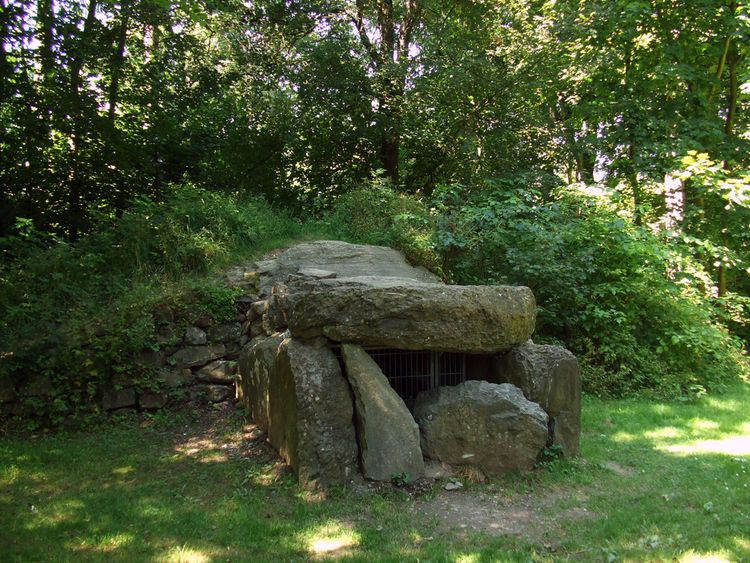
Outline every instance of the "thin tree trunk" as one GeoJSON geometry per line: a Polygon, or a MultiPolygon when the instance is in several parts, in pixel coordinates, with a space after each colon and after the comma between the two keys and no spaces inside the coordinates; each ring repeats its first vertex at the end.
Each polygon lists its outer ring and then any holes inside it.
{"type": "MultiPolygon", "coordinates": [[[[739,61],[738,54],[735,47],[729,54],[726,62],[729,73],[729,82],[727,95],[726,114],[724,128],[724,132],[727,137],[733,136],[734,132],[734,125],[737,109],[739,83],[737,69],[739,61]]],[[[727,292],[727,279],[726,272],[727,268],[724,260],[719,260],[717,275],[717,293],[718,297],[723,297],[727,292]]],[[[720,213],[722,227],[726,226],[726,213],[720,213]]],[[[726,171],[730,171],[730,164],[728,160],[724,160],[723,167],[726,171]]],[[[726,229],[722,228],[722,234],[726,229]]]]}
{"type": "Polygon", "coordinates": [[[636,144],[632,139],[628,146],[629,171],[628,172],[629,182],[631,186],[633,199],[633,217],[635,225],[640,226],[642,225],[642,201],[639,183],[638,182],[638,174],[636,166],[636,144]]]}
{"type": "Polygon", "coordinates": [[[419,0],[404,0],[404,14],[400,22],[396,23],[393,0],[375,0],[376,23],[380,43],[374,46],[367,33],[365,16],[366,0],[356,0],[356,14],[352,16],[352,21],[359,35],[361,43],[368,54],[376,76],[376,86],[379,118],[378,123],[381,141],[380,146],[380,160],[388,178],[397,186],[400,182],[399,154],[400,150],[401,106],[406,84],[406,72],[404,65],[408,58],[413,33],[421,15],[421,5],[419,0]]]}
{"type": "Polygon", "coordinates": [[[118,30],[117,45],[112,59],[111,68],[111,79],[109,87],[108,112],[108,119],[110,126],[114,129],[116,113],[116,107],[119,100],[119,88],[122,65],[123,67],[129,20],[129,14],[125,3],[123,1],[122,6],[121,23],[118,30]]]}
{"type": "Polygon", "coordinates": [[[125,58],[125,50],[128,32],[129,18],[129,9],[126,2],[121,2],[121,20],[117,36],[117,42],[111,64],[111,77],[108,95],[108,122],[111,147],[110,154],[114,164],[113,169],[116,176],[115,181],[115,191],[114,204],[116,216],[121,216],[125,208],[128,194],[126,192],[121,173],[117,168],[118,157],[121,153],[120,144],[120,135],[116,123],[116,115],[119,98],[120,77],[125,58]]]}
{"type": "Polygon", "coordinates": [[[80,152],[84,134],[82,101],[80,93],[81,83],[81,74],[85,60],[84,50],[94,23],[97,5],[97,0],[89,0],[87,12],[80,38],[76,47],[77,49],[71,64],[70,92],[72,108],[73,129],[70,140],[70,155],[69,196],[68,209],[69,213],[68,224],[68,236],[71,241],[77,241],[82,223],[81,218],[82,209],[81,200],[83,188],[83,182],[80,171],[80,152]]]}
{"type": "Polygon", "coordinates": [[[38,31],[40,38],[40,56],[42,80],[46,85],[54,70],[54,58],[53,49],[54,33],[53,29],[54,25],[54,4],[53,0],[39,0],[37,9],[38,31]]]}

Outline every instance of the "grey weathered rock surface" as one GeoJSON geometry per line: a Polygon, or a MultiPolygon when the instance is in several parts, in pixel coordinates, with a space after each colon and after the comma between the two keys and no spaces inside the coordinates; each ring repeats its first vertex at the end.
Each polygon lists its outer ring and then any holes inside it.
{"type": "Polygon", "coordinates": [[[569,456],[578,454],[581,428],[581,385],[580,370],[577,360],[573,354],[561,346],[541,345],[528,342],[496,358],[493,367],[493,381],[499,383],[510,383],[520,388],[528,399],[539,404],[550,417],[550,436],[552,443],[561,446],[563,453],[569,456]]]}
{"type": "Polygon", "coordinates": [[[285,339],[280,346],[276,363],[269,380],[269,441],[295,469],[302,485],[344,483],[356,473],[358,467],[356,438],[353,423],[353,405],[349,387],[341,372],[338,361],[325,342],[309,343],[294,339],[285,339]]]}
{"type": "Polygon", "coordinates": [[[531,469],[547,440],[547,416],[540,406],[527,400],[518,388],[509,384],[498,385],[483,381],[469,381],[453,387],[441,387],[418,395],[414,409],[414,415],[422,431],[422,451],[429,458],[457,465],[478,465],[485,473],[496,474],[511,470],[531,469]]]}
{"type": "Polygon", "coordinates": [[[174,388],[188,385],[193,380],[193,376],[191,370],[186,368],[164,368],[159,371],[159,378],[168,387],[174,388]]]}
{"type": "Polygon", "coordinates": [[[198,327],[194,326],[191,326],[186,329],[184,339],[186,344],[193,346],[198,346],[207,344],[207,335],[205,331],[198,327]]]}
{"type": "Polygon", "coordinates": [[[104,390],[101,403],[103,409],[108,411],[128,407],[134,407],[136,404],[136,396],[134,388],[120,389],[108,388],[104,390]]]}
{"type": "Polygon", "coordinates": [[[413,478],[421,477],[424,473],[424,464],[420,444],[419,428],[403,401],[395,392],[378,366],[363,348],[358,346],[343,344],[342,351],[346,372],[355,398],[355,413],[362,471],[365,477],[375,480],[390,480],[394,474],[407,473],[413,478]]]}
{"type": "Polygon", "coordinates": [[[264,431],[268,432],[269,422],[268,406],[270,378],[275,367],[279,347],[284,338],[280,333],[269,337],[259,338],[251,341],[243,350],[240,356],[239,365],[241,393],[243,404],[255,423],[264,431]]]}
{"type": "Polygon", "coordinates": [[[290,275],[301,273],[316,277],[329,277],[333,275],[339,278],[346,277],[375,275],[402,278],[431,283],[440,283],[439,278],[423,268],[410,265],[401,253],[391,248],[375,246],[356,245],[338,241],[317,241],[297,245],[288,249],[273,260],[258,262],[260,275],[261,295],[270,296],[271,289],[276,282],[286,282],[290,275]]]}
{"type": "Polygon", "coordinates": [[[158,409],[164,407],[167,402],[167,397],[162,394],[149,391],[145,391],[138,396],[138,406],[143,409],[158,409]]]}
{"type": "Polygon", "coordinates": [[[191,346],[180,349],[170,357],[169,362],[179,367],[193,367],[206,364],[223,356],[225,352],[225,346],[222,344],[214,344],[206,346],[191,346]]]}
{"type": "Polygon", "coordinates": [[[201,389],[208,401],[214,403],[222,402],[234,398],[235,394],[234,388],[223,385],[204,385],[201,389]]]}
{"type": "Polygon", "coordinates": [[[223,342],[225,343],[230,341],[239,339],[241,335],[241,326],[236,322],[231,323],[225,323],[210,327],[207,332],[208,339],[213,342],[223,342]]]}
{"type": "Polygon", "coordinates": [[[235,362],[223,360],[216,360],[202,367],[196,372],[196,376],[199,381],[231,384],[234,380],[237,369],[237,365],[235,362]]]}
{"type": "Polygon", "coordinates": [[[384,346],[405,349],[427,349],[439,351],[459,351],[477,353],[489,353],[501,351],[528,340],[534,330],[536,311],[534,296],[528,288],[503,286],[452,286],[419,282],[397,278],[371,277],[339,279],[302,280],[290,282],[288,292],[275,295],[276,305],[283,311],[285,322],[293,336],[306,338],[325,336],[333,340],[372,346],[384,346]]]}

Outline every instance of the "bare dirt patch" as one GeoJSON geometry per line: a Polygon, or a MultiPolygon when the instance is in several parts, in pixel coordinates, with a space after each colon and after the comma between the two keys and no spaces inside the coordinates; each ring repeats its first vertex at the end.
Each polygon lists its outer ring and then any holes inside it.
{"type": "Polygon", "coordinates": [[[635,470],[633,468],[624,466],[613,461],[607,461],[603,463],[604,467],[619,476],[624,477],[629,477],[635,474],[635,470]]]}
{"type": "Polygon", "coordinates": [[[480,532],[497,536],[512,536],[521,537],[526,541],[549,548],[555,546],[562,538],[561,522],[580,519],[597,518],[596,514],[582,506],[560,509],[554,507],[563,497],[563,493],[531,494],[515,495],[509,498],[501,494],[478,491],[441,491],[437,496],[429,500],[421,499],[416,502],[413,509],[414,517],[421,517],[437,523],[436,533],[475,533],[480,532]]]}

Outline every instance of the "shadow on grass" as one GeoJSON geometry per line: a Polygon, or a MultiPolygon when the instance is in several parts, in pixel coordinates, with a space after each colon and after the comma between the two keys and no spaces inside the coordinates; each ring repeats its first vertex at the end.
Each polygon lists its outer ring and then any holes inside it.
{"type": "MultiPolygon", "coordinates": [[[[504,495],[554,496],[542,509],[558,515],[573,506],[586,507],[595,517],[553,522],[560,535],[553,545],[531,544],[522,538],[461,531],[459,514],[455,530],[438,529],[435,522],[417,513],[413,499],[402,493],[377,494],[340,490],[324,496],[303,491],[251,427],[214,420],[211,425],[171,423],[160,425],[131,421],[90,433],[61,434],[33,439],[0,439],[0,559],[12,561],[65,560],[280,561],[322,559],[403,561],[419,559],[461,561],[551,560],[686,560],[711,556],[729,561],[750,560],[750,454],[701,449],[699,444],[737,444],[750,439],[750,392],[744,387],[723,398],[703,399],[695,404],[659,405],[645,402],[588,400],[584,409],[583,458],[524,476],[509,476],[491,484],[504,495]]],[[[483,484],[458,494],[467,495],[491,494],[483,484]]]]}
{"type": "Polygon", "coordinates": [[[742,385],[723,396],[707,397],[692,403],[663,405],[636,401],[588,401],[584,414],[585,439],[583,445],[583,455],[596,466],[605,470],[591,492],[591,506],[605,517],[590,523],[589,538],[599,544],[603,554],[609,556],[655,559],[738,561],[750,560],[750,386],[742,385]],[[613,464],[626,471],[611,471],[613,464]]]}

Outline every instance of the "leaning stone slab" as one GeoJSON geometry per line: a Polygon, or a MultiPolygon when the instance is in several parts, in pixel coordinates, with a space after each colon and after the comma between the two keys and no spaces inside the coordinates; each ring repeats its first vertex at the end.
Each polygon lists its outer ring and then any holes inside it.
{"type": "Polygon", "coordinates": [[[422,432],[422,450],[426,457],[453,465],[477,465],[487,474],[498,474],[512,470],[527,470],[532,468],[547,439],[547,416],[540,406],[527,400],[518,388],[509,384],[498,385],[483,381],[469,381],[453,387],[441,387],[418,394],[413,412],[422,432]]]}
{"type": "Polygon", "coordinates": [[[353,420],[353,406],[348,384],[342,374],[336,357],[323,340],[313,343],[302,342],[296,339],[287,339],[280,345],[276,364],[269,380],[269,422],[268,439],[296,471],[302,486],[316,485],[343,484],[355,474],[358,464],[357,446],[353,420]]]}
{"type": "Polygon", "coordinates": [[[493,370],[493,381],[500,383],[510,383],[520,388],[528,399],[539,404],[549,414],[549,441],[560,446],[564,455],[573,456],[579,454],[581,425],[581,382],[579,365],[574,355],[563,347],[547,345],[538,345],[529,341],[494,359],[493,370]]]}
{"type": "Polygon", "coordinates": [[[286,292],[274,293],[275,304],[283,313],[284,323],[295,337],[310,338],[325,336],[333,340],[369,346],[382,346],[403,349],[426,349],[438,351],[460,351],[470,353],[492,353],[504,351],[529,339],[535,327],[536,309],[534,297],[530,289],[523,287],[497,286],[451,286],[396,278],[365,277],[291,281],[286,292]]]}
{"type": "Polygon", "coordinates": [[[259,262],[258,267],[261,277],[261,294],[267,296],[276,282],[285,283],[290,275],[301,273],[309,275],[312,271],[325,272],[325,277],[339,277],[367,276],[375,274],[386,277],[396,277],[431,283],[439,283],[440,279],[424,268],[412,266],[400,252],[390,248],[378,246],[356,245],[338,241],[316,241],[297,245],[286,250],[275,259],[259,262]]]}
{"type": "Polygon", "coordinates": [[[424,473],[424,464],[420,444],[419,428],[403,401],[395,392],[378,366],[365,350],[358,346],[343,344],[342,351],[347,376],[353,392],[355,401],[355,413],[362,471],[365,477],[375,480],[390,480],[395,474],[406,473],[414,478],[421,477],[424,473]]]}
{"type": "Polygon", "coordinates": [[[247,411],[258,427],[267,433],[269,426],[269,391],[270,379],[275,368],[278,351],[284,338],[280,333],[269,337],[263,337],[252,340],[241,352],[239,363],[240,383],[242,401],[247,411]]]}

